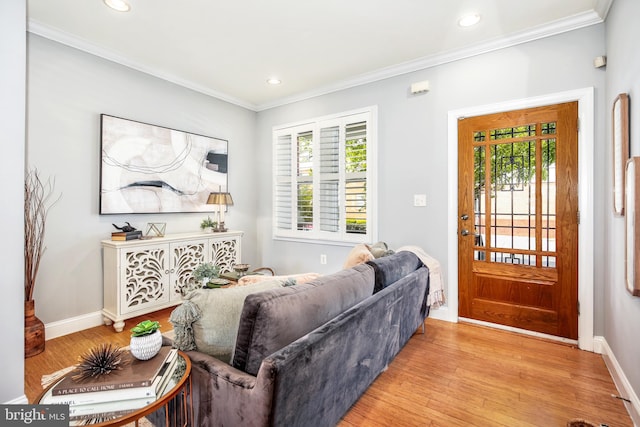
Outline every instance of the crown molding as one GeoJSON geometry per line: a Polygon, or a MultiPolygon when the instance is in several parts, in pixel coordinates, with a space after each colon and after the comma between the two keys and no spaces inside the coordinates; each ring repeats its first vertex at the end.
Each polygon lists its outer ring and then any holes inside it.
{"type": "Polygon", "coordinates": [[[499,37],[463,48],[424,57],[380,69],[351,78],[342,80],[291,96],[278,99],[257,105],[219,91],[214,90],[159,70],[150,68],[131,59],[122,56],[58,29],[50,27],[30,18],[28,22],[28,32],[32,33],[136,70],[235,105],[257,112],[316,97],[401,75],[430,68],[479,55],[578,29],[603,22],[613,0],[598,0],[596,9],[578,14],[529,29],[499,37]]]}
{"type": "Polygon", "coordinates": [[[112,51],[96,45],[76,36],[63,31],[43,24],[36,20],[29,18],[27,30],[31,33],[60,43],[116,63],[141,72],[212,97],[231,103],[250,110],[256,111],[256,105],[219,91],[214,90],[157,69],[150,68],[131,59],[120,55],[112,51]]]}
{"type": "MultiPolygon", "coordinates": [[[[471,45],[467,47],[421,58],[381,69],[344,80],[310,91],[304,92],[290,97],[282,98],[270,103],[259,104],[256,111],[261,111],[331,93],[405,74],[434,67],[479,55],[575,30],[600,23],[604,21],[596,11],[588,11],[532,28],[525,31],[513,33],[484,42],[471,45]]],[[[610,2],[613,0],[599,0],[599,2],[610,2]]]]}
{"type": "Polygon", "coordinates": [[[601,17],[603,21],[607,18],[609,11],[613,3],[613,0],[597,0],[596,4],[594,8],[595,12],[601,17]]]}

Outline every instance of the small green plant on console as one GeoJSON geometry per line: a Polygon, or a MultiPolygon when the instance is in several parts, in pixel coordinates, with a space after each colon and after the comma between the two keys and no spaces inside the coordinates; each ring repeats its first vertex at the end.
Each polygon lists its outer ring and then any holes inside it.
{"type": "Polygon", "coordinates": [[[214,229],[217,227],[217,222],[213,221],[209,216],[207,218],[203,219],[200,225],[201,230],[205,230],[209,228],[214,229]]]}

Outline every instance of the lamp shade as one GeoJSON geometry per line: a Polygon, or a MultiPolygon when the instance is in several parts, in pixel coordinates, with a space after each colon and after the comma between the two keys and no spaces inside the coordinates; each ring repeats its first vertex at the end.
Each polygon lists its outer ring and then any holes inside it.
{"type": "Polygon", "coordinates": [[[209,194],[206,204],[213,204],[231,206],[233,205],[233,200],[231,194],[226,192],[218,192],[209,194]]]}

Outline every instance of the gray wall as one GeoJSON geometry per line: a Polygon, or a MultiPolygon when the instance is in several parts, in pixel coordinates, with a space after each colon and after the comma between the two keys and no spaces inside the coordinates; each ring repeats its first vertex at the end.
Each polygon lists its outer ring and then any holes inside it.
{"type": "Polygon", "coordinates": [[[62,199],[50,210],[46,240],[46,248],[35,292],[36,314],[46,324],[102,310],[102,271],[100,239],[109,239],[113,224],[127,221],[142,230],[149,221],[167,222],[167,233],[198,231],[200,222],[206,213],[150,215],[102,216],[98,215],[100,156],[100,114],[103,113],[229,140],[229,188],[237,205],[230,208],[226,219],[228,227],[245,231],[243,257],[246,262],[255,263],[255,206],[254,184],[257,178],[253,169],[256,113],[147,75],[38,36],[29,34],[28,44],[28,163],[39,168],[43,177],[54,177],[57,190],[62,193],[62,199]]]}
{"type": "Polygon", "coordinates": [[[23,250],[24,246],[23,225],[25,126],[26,48],[26,0],[3,0],[0,4],[0,127],[2,131],[2,140],[3,160],[0,169],[0,180],[3,184],[3,207],[0,211],[0,223],[3,227],[3,265],[0,271],[0,283],[2,287],[2,298],[0,298],[0,322],[3,326],[3,349],[0,353],[0,370],[3,379],[0,383],[0,402],[21,403],[20,399],[24,399],[23,385],[24,381],[24,295],[23,250]],[[5,349],[16,349],[9,352],[5,349]]]}
{"type": "MultiPolygon", "coordinates": [[[[607,94],[605,99],[605,71],[593,68],[593,57],[605,54],[605,25],[599,25],[265,111],[257,114],[30,34],[28,56],[28,162],[55,179],[63,198],[50,213],[46,252],[36,293],[37,313],[45,323],[60,321],[102,309],[102,271],[99,241],[109,236],[112,223],[128,220],[139,227],[150,221],[168,222],[168,232],[197,231],[202,214],[187,214],[101,217],[98,213],[99,165],[99,113],[106,113],[230,140],[230,189],[236,202],[226,218],[231,228],[244,230],[243,257],[247,263],[272,266],[280,273],[308,271],[331,272],[341,267],[350,247],[272,241],[271,236],[271,129],[276,125],[371,105],[378,105],[379,131],[379,238],[396,247],[407,244],[419,245],[441,261],[445,273],[451,260],[447,259],[447,177],[453,165],[447,165],[447,113],[451,110],[595,86],[595,232],[596,262],[592,270],[595,278],[595,335],[604,335],[636,390],[640,390],[640,377],[634,357],[639,351],[633,328],[640,316],[640,299],[630,298],[623,290],[623,222],[611,214],[610,148],[606,124],[612,99],[619,92],[639,93],[640,60],[633,53],[633,41],[639,33],[631,17],[638,15],[640,7],[634,0],[616,0],[607,25],[607,94]],[[414,97],[408,93],[411,82],[430,80],[431,92],[414,97]],[[412,207],[412,194],[426,193],[427,207],[412,207]],[[319,265],[320,254],[328,254],[328,265],[319,265]]],[[[7,19],[7,3],[2,1],[2,23],[0,33],[18,47],[21,30],[15,28],[15,16],[25,12],[13,2],[7,19]]],[[[22,306],[22,292],[16,298],[2,299],[3,316],[10,316],[5,325],[18,323],[16,349],[21,347],[22,306]]],[[[14,137],[20,141],[20,111],[10,115],[14,137]]],[[[19,200],[22,196],[22,161],[8,178],[20,181],[19,200]]],[[[21,225],[21,212],[5,212],[9,224],[21,225]]],[[[4,282],[21,281],[21,271],[10,269],[4,282]]],[[[632,154],[640,155],[638,132],[632,131],[632,154]]],[[[18,366],[23,356],[13,353],[3,366],[18,366]]],[[[0,99],[1,106],[20,104],[20,96],[0,99]]],[[[22,377],[19,369],[20,390],[6,390],[8,398],[21,394],[22,377]]],[[[20,73],[17,68],[10,80],[19,89],[20,73]]],[[[632,109],[632,125],[640,113],[632,109]]],[[[21,248],[21,236],[14,245],[21,248]]]]}
{"type": "MultiPolygon", "coordinates": [[[[640,334],[637,329],[640,324],[640,298],[633,297],[626,291],[624,270],[625,248],[624,218],[613,215],[612,186],[612,153],[610,139],[605,140],[606,154],[604,161],[606,167],[605,180],[606,196],[602,198],[605,234],[605,239],[601,254],[605,265],[604,290],[604,307],[605,325],[604,336],[636,394],[640,394],[640,364],[638,360],[640,353],[640,334]]],[[[616,0],[611,8],[606,24],[607,66],[606,106],[609,111],[616,96],[620,93],[628,93],[630,97],[630,127],[631,131],[630,144],[630,156],[640,156],[640,110],[637,106],[640,99],[640,58],[638,44],[640,37],[640,29],[637,23],[637,18],[640,14],[640,3],[636,0],[616,0]]],[[[606,114],[607,120],[607,136],[611,130],[610,114],[606,114]]]]}
{"type": "MultiPolygon", "coordinates": [[[[402,245],[419,245],[439,260],[446,275],[449,263],[458,261],[448,259],[447,210],[447,179],[450,169],[457,170],[457,165],[447,165],[448,111],[595,86],[595,142],[595,199],[600,200],[605,197],[602,183],[606,167],[602,161],[604,154],[604,97],[605,71],[593,68],[593,58],[604,54],[604,24],[571,32],[370,84],[261,112],[258,116],[259,159],[260,191],[258,244],[265,264],[274,266],[278,271],[310,271],[329,272],[341,267],[350,248],[346,247],[305,244],[271,240],[271,185],[271,128],[275,125],[371,105],[378,105],[379,169],[379,239],[385,241],[394,249],[402,245]],[[413,96],[408,92],[411,83],[429,79],[431,88],[429,93],[413,96]],[[427,199],[427,207],[414,207],[412,195],[425,192],[427,199]],[[327,254],[328,264],[324,266],[319,264],[321,253],[327,254]]],[[[595,319],[595,334],[603,334],[601,298],[596,298],[595,319]]],[[[596,247],[602,247],[602,232],[595,232],[596,247]]],[[[593,266],[596,277],[602,277],[602,264],[593,266]]],[[[596,280],[596,295],[602,295],[602,280],[596,280]]],[[[595,224],[602,224],[602,212],[595,212],[595,224]]]]}

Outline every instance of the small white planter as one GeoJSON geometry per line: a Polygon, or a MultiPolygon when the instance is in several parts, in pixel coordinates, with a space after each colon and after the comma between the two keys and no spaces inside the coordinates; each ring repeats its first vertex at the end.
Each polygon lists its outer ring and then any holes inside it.
{"type": "Polygon", "coordinates": [[[130,350],[133,356],[140,360],[148,360],[155,356],[160,350],[162,346],[162,336],[159,330],[156,331],[148,335],[136,337],[131,337],[130,346],[130,350]]]}

